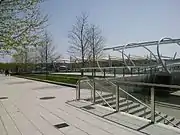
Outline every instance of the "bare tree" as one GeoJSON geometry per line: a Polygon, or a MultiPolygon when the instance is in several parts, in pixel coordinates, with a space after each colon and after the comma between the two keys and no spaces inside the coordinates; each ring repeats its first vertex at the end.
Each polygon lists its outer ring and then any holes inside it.
{"type": "Polygon", "coordinates": [[[37,46],[37,55],[38,61],[40,61],[42,63],[53,62],[58,60],[59,58],[60,60],[61,55],[60,55],[56,52],[56,48],[55,47],[52,43],[52,39],[51,38],[47,33],[47,32],[45,33],[44,42],[43,41],[42,45],[37,46]]]}
{"type": "Polygon", "coordinates": [[[88,57],[89,53],[88,46],[89,48],[88,43],[87,35],[88,31],[88,20],[87,22],[88,17],[87,14],[83,13],[82,14],[82,15],[76,18],[76,23],[77,24],[73,25],[72,29],[69,33],[68,38],[69,38],[69,42],[71,45],[68,51],[71,55],[72,56],[76,58],[77,58],[77,56],[81,57],[82,63],[82,69],[85,65],[85,59],[88,57]]]}
{"type": "Polygon", "coordinates": [[[92,59],[93,63],[93,67],[95,67],[95,63],[96,59],[100,58],[103,54],[103,48],[105,47],[104,42],[105,41],[103,35],[102,37],[102,33],[99,27],[98,27],[93,24],[89,27],[88,37],[87,35],[88,39],[89,45],[89,58],[92,59]]]}
{"type": "Polygon", "coordinates": [[[69,41],[71,45],[68,51],[73,57],[77,58],[77,56],[80,56],[82,61],[82,69],[85,65],[85,62],[92,59],[93,63],[93,66],[95,66],[95,59],[96,59],[103,55],[102,51],[104,47],[104,38],[100,29],[100,28],[92,24],[90,26],[87,20],[88,18],[87,14],[83,13],[82,14],[82,15],[76,18],[76,23],[73,27],[68,36],[70,40],[69,41]]]}

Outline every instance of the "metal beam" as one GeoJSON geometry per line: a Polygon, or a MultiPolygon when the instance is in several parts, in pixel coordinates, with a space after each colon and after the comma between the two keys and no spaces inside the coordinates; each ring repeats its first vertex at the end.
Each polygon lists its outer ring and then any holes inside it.
{"type": "MultiPolygon", "coordinates": [[[[159,41],[151,41],[149,42],[134,43],[131,43],[126,45],[126,49],[131,48],[133,48],[145,46],[150,46],[157,45],[159,41]]],[[[170,39],[166,40],[161,41],[160,45],[161,44],[168,44],[175,43],[179,44],[180,43],[180,39],[170,39]]],[[[105,50],[123,50],[124,46],[125,45],[120,45],[122,46],[111,47],[102,49],[105,50]]]]}

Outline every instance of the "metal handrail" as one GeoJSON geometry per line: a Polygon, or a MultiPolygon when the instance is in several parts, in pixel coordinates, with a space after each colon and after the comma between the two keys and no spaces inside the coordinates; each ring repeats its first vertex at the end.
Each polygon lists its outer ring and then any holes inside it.
{"type": "MultiPolygon", "coordinates": [[[[150,107],[146,104],[141,101],[127,92],[120,87],[119,86],[118,84],[119,90],[120,90],[135,100],[146,107],[151,110],[151,107],[150,107]]],[[[178,126],[173,123],[165,117],[161,116],[156,110],[155,113],[156,114],[164,119],[170,123],[174,126],[178,128],[180,128],[178,126]]],[[[115,86],[117,86],[117,85],[106,79],[108,82],[115,86]]]]}
{"type": "MultiPolygon", "coordinates": [[[[103,86],[99,83],[97,83],[99,86],[108,91],[110,91],[108,89],[103,86]]],[[[102,91],[102,90],[101,89],[101,91],[102,91]]]]}
{"type": "MultiPolygon", "coordinates": [[[[150,65],[148,66],[128,66],[131,68],[152,68],[150,67],[154,68],[152,67],[162,68],[162,65],[150,65]]],[[[117,69],[122,69],[126,67],[118,67],[114,66],[116,67],[101,67],[101,69],[112,69],[116,68],[117,69]]],[[[175,65],[180,65],[179,63],[173,62],[175,63],[170,63],[165,66],[169,67],[175,65]]],[[[91,69],[99,69],[99,67],[90,67],[86,68],[81,68],[82,70],[91,69]]]]}
{"type": "Polygon", "coordinates": [[[160,87],[167,88],[180,89],[180,86],[178,85],[174,85],[160,84],[151,83],[137,82],[123,81],[118,81],[117,84],[128,85],[142,86],[149,87],[160,87]]]}
{"type": "MultiPolygon", "coordinates": [[[[120,90],[129,96],[134,99],[141,104],[142,104],[151,110],[151,107],[150,107],[146,104],[141,101],[127,92],[121,88],[119,86],[118,84],[118,88],[120,88],[119,90],[120,90]]],[[[154,113],[158,115],[169,122],[170,123],[174,126],[178,128],[179,128],[179,127],[170,121],[166,118],[162,116],[158,113],[155,111],[154,113]]],[[[101,69],[105,69],[100,67],[98,59],[97,58],[97,63],[98,67],[103,74],[103,70],[101,69]]],[[[116,87],[117,85],[105,78],[104,79],[108,82],[112,84],[112,85],[116,87]]],[[[158,65],[159,66],[155,65],[157,66],[152,65],[154,66],[146,66],[150,68],[151,67],[162,68],[158,65]]],[[[171,64],[167,65],[169,66],[170,65],[171,67],[171,64]]],[[[112,67],[111,67],[109,68],[114,68],[112,67]]],[[[158,42],[157,40],[156,42],[158,42]]],[[[156,43],[155,44],[156,46],[156,43]]]]}
{"type": "MultiPolygon", "coordinates": [[[[114,110],[114,108],[103,98],[101,94],[99,94],[96,90],[96,92],[100,97],[110,108],[114,110]]],[[[92,81],[87,77],[86,78],[90,81],[87,81],[88,85],[93,89],[93,86],[88,82],[92,81]]]]}
{"type": "MultiPolygon", "coordinates": [[[[114,108],[103,98],[101,94],[99,94],[96,90],[96,92],[101,98],[110,108],[114,110],[114,108]]],[[[94,87],[88,82],[89,86],[92,88],[94,87]]]]}
{"type": "MultiPolygon", "coordinates": [[[[110,108],[114,110],[114,109],[103,97],[103,96],[96,91],[96,92],[101,98],[110,108]]],[[[88,82],[89,86],[92,88],[94,87],[88,82]]]]}
{"type": "MultiPolygon", "coordinates": [[[[145,66],[141,67],[143,66],[139,66],[131,67],[133,66],[128,66],[128,69],[129,71],[126,73],[120,73],[122,74],[126,75],[124,74],[130,74],[130,71],[131,73],[132,75],[132,72],[130,70],[130,69],[134,70],[133,74],[143,74],[145,73],[141,71],[144,71],[145,68],[147,73],[150,72],[157,72],[152,69],[157,69],[158,71],[161,70],[159,71],[163,70],[163,69],[162,65],[156,65],[158,66],[152,65],[154,66],[145,66]]],[[[105,69],[109,70],[107,69],[122,69],[122,70],[127,68],[127,67],[103,67],[99,68],[99,66],[97,67],[82,68],[81,70],[91,69],[90,70],[96,69],[100,69],[100,71],[103,75],[105,71],[103,70],[105,69]]],[[[167,66],[166,64],[167,68],[175,66],[172,64],[167,64],[167,66]]]]}
{"type": "MultiPolygon", "coordinates": [[[[104,80],[105,80],[111,84],[116,87],[117,85],[120,89],[118,90],[120,90],[125,93],[125,94],[129,96],[138,102],[146,107],[151,110],[151,106],[150,108],[149,106],[138,99],[124,90],[120,87],[118,86],[120,85],[115,84],[107,79],[108,78],[104,78],[104,80]]],[[[165,117],[162,116],[158,113],[160,112],[155,111],[155,115],[156,114],[162,118],[167,121],[175,127],[180,128],[178,126],[173,123],[165,117]]],[[[103,100],[109,107],[113,109],[111,106],[112,105],[108,105],[110,104],[97,92],[96,92],[103,100]]],[[[88,82],[87,82],[92,89],[94,87],[88,82]]],[[[99,68],[100,68],[100,71],[103,72],[99,65],[99,63],[97,63],[99,68]]],[[[86,78],[89,80],[90,80],[87,76],[86,78]]]]}
{"type": "MultiPolygon", "coordinates": [[[[136,100],[140,103],[141,103],[149,108],[150,108],[148,105],[144,104],[144,103],[133,96],[118,86],[120,89],[118,89],[122,91],[131,97],[136,100]]],[[[105,78],[104,77],[105,80],[113,85],[114,85],[115,88],[117,85],[105,78]]],[[[99,69],[100,67],[101,73],[102,71],[102,70],[98,62],[97,62],[99,69]]]]}
{"type": "MultiPolygon", "coordinates": [[[[120,87],[119,87],[119,85],[117,86],[121,89],[118,90],[120,90],[132,98],[136,100],[140,103],[141,103],[146,106],[150,109],[152,108],[150,107],[138,99],[127,92],[120,87]]],[[[112,84],[112,86],[113,84],[115,88],[117,85],[108,80],[108,82],[112,84]]]]}

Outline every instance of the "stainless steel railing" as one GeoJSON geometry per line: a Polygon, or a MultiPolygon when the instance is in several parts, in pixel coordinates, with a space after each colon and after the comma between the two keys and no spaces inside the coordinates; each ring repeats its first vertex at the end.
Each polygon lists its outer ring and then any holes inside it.
{"type": "MultiPolygon", "coordinates": [[[[151,107],[135,97],[120,87],[119,84],[115,84],[108,80],[109,79],[103,79],[108,83],[109,83],[116,88],[117,88],[117,90],[122,92],[126,94],[128,98],[129,97],[130,97],[134,100],[147,108],[151,110],[151,121],[154,122],[155,122],[155,115],[157,115],[164,119],[164,123],[166,121],[168,122],[175,127],[177,127],[177,125],[176,125],[169,120],[165,117],[159,114],[159,112],[155,111],[154,93],[154,87],[151,87],[151,107]]],[[[90,82],[92,81],[87,77],[83,79],[87,79],[82,81],[86,81],[87,83],[91,88],[91,90],[92,90],[99,95],[102,100],[112,109],[114,108],[107,102],[105,98],[103,98],[103,96],[96,91],[90,82]]],[[[106,89],[104,90],[108,91],[106,87],[102,86],[99,82],[98,84],[98,79],[93,78],[95,79],[93,81],[97,82],[94,84],[101,86],[102,89],[100,90],[106,89]]],[[[119,108],[119,103],[117,99],[116,102],[116,111],[120,111],[118,110],[119,108]]],[[[127,82],[120,82],[120,84],[127,84],[127,82]]],[[[119,96],[119,92],[116,91],[116,95],[118,92],[118,96],[117,94],[116,97],[120,97],[119,96]]],[[[80,83],[81,83],[79,80],[78,86],[80,86],[80,83]]],[[[135,85],[135,82],[131,83],[135,85]]],[[[168,87],[169,86],[163,85],[164,86],[168,87]]],[[[78,87],[80,93],[80,87],[79,88],[78,87]]],[[[145,83],[141,84],[144,85],[145,85],[145,83]]],[[[140,85],[139,83],[138,85],[140,85]]],[[[157,86],[156,84],[155,86],[157,86]]]]}
{"type": "MultiPolygon", "coordinates": [[[[85,82],[91,87],[91,94],[92,96],[92,91],[93,91],[97,94],[98,94],[101,99],[112,109],[114,110],[114,109],[105,99],[102,95],[102,91],[101,93],[100,95],[96,90],[95,90],[93,85],[91,83],[91,79],[90,79],[87,77],[86,77],[82,79],[87,79],[82,81],[85,82]]],[[[78,99],[77,96],[78,95],[80,95],[80,85],[81,81],[80,79],[77,83],[78,88],[77,86],[76,91],[76,99],[79,100],[80,98],[80,96],[78,96],[78,99]]],[[[95,99],[95,97],[92,98],[95,99]]],[[[95,103],[95,100],[94,101],[95,103]]]]}
{"type": "MultiPolygon", "coordinates": [[[[175,127],[179,128],[178,126],[173,123],[165,117],[159,114],[159,112],[155,111],[155,103],[154,98],[155,94],[154,91],[155,93],[154,87],[156,86],[157,88],[157,86],[161,87],[159,86],[164,87],[171,87],[167,85],[154,84],[150,84],[152,85],[151,90],[151,107],[148,105],[144,103],[140,100],[135,97],[124,90],[120,88],[119,90],[122,91],[132,98],[136,101],[143,105],[149,109],[151,110],[151,121],[154,122],[155,122],[155,114],[159,116],[164,119],[164,124],[165,122],[166,121],[167,121],[175,127]]],[[[138,85],[146,85],[146,83],[142,83],[130,82],[126,83],[128,82],[122,82],[124,81],[118,83],[123,84],[129,84],[133,85],[131,84],[138,85]]],[[[180,86],[171,86],[174,88],[180,88],[180,86]]],[[[151,85],[147,83],[149,86],[151,85]]],[[[117,84],[118,86],[120,85],[118,84],[117,84]]]]}
{"type": "MultiPolygon", "coordinates": [[[[177,127],[177,126],[165,117],[159,114],[159,112],[155,111],[155,107],[154,96],[154,87],[151,88],[151,107],[144,103],[143,102],[132,95],[130,94],[126,91],[121,88],[120,88],[118,84],[117,87],[119,87],[119,89],[121,91],[126,94],[126,95],[130,97],[134,100],[142,105],[143,105],[149,109],[150,109],[152,113],[151,114],[151,121],[154,122],[155,122],[155,114],[159,116],[164,119],[164,123],[166,119],[166,121],[167,121],[175,127],[177,127]]],[[[114,86],[117,84],[113,84],[110,80],[110,84],[111,82],[114,86]]],[[[129,105],[129,103],[128,105],[127,107],[130,108],[128,107],[129,105]]],[[[115,95],[118,96],[120,95],[115,95]]]]}

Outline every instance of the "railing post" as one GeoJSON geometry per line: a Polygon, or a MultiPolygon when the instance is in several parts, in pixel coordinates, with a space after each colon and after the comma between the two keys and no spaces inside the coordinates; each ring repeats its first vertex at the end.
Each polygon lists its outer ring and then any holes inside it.
{"type": "Polygon", "coordinates": [[[133,70],[133,68],[129,69],[132,71],[130,71],[131,73],[131,77],[133,73],[132,74],[133,70]]]}
{"type": "Polygon", "coordinates": [[[93,93],[92,91],[93,95],[93,98],[92,96],[93,100],[93,102],[94,104],[96,100],[95,97],[96,99],[95,93],[96,95],[95,91],[96,93],[95,89],[96,89],[95,83],[95,79],[93,77],[93,93]]]}
{"type": "Polygon", "coordinates": [[[154,123],[155,123],[155,92],[154,87],[151,87],[151,122],[154,123]]]}
{"type": "Polygon", "coordinates": [[[116,69],[114,67],[114,77],[116,77],[116,69]]]}
{"type": "Polygon", "coordinates": [[[152,66],[150,69],[150,75],[152,75],[152,66]]]}
{"type": "Polygon", "coordinates": [[[138,75],[140,75],[140,68],[138,66],[138,75]]]}
{"type": "Polygon", "coordinates": [[[116,111],[119,111],[119,85],[116,85],[116,111]]]}
{"type": "Polygon", "coordinates": [[[96,69],[94,69],[94,78],[96,75],[96,69]]]}
{"type": "Polygon", "coordinates": [[[78,88],[76,90],[76,99],[79,100],[80,100],[80,79],[78,82],[78,88]]]}
{"type": "Polygon", "coordinates": [[[103,70],[104,74],[104,79],[106,75],[105,71],[105,67],[103,70]]]}
{"type": "Polygon", "coordinates": [[[146,73],[146,68],[145,66],[144,73],[145,75],[146,73]]]}
{"type": "Polygon", "coordinates": [[[84,74],[84,70],[82,69],[81,69],[81,76],[82,78],[84,74]]]}
{"type": "Polygon", "coordinates": [[[123,78],[125,75],[125,70],[123,66],[123,78]]]}

